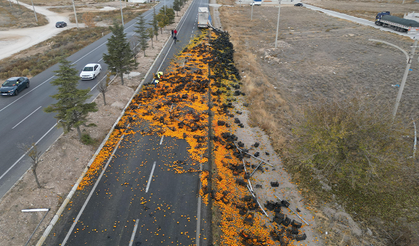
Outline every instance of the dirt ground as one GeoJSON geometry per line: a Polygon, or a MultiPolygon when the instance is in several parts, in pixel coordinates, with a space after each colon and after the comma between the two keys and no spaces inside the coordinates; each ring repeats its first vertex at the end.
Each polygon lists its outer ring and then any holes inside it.
{"type": "Polygon", "coordinates": [[[19,28],[35,27],[38,26],[46,25],[48,22],[44,15],[38,13],[37,16],[38,22],[34,21],[36,20],[33,11],[22,6],[11,2],[6,0],[0,0],[0,31],[5,30],[19,28]]]}
{"type": "MultiPolygon", "coordinates": [[[[216,3],[230,6],[220,8],[223,29],[229,32],[236,50],[235,61],[242,74],[243,82],[248,85],[247,100],[251,102],[250,125],[257,125],[269,133],[272,144],[277,152],[284,147],[284,133],[280,131],[287,126],[280,121],[289,114],[292,109],[300,105],[316,101],[319,97],[334,98],[341,98],[361,93],[375,98],[379,105],[394,104],[405,68],[406,58],[404,54],[395,48],[369,41],[368,39],[384,40],[410,51],[413,40],[398,35],[359,25],[304,8],[282,4],[279,28],[278,48],[275,48],[275,35],[278,12],[277,8],[270,6],[254,7],[253,12],[253,20],[250,22],[250,7],[233,7],[233,1],[220,1],[216,3]]],[[[355,222],[350,215],[345,212],[341,205],[334,203],[313,206],[312,212],[318,225],[315,229],[324,245],[384,245],[397,239],[381,237],[382,232],[355,222]]],[[[417,11],[419,4],[391,4],[387,3],[330,1],[303,1],[314,5],[353,14],[372,20],[377,12],[388,10],[397,14],[417,11]]],[[[417,121],[419,114],[416,104],[419,87],[416,58],[411,68],[398,112],[417,121]]],[[[419,240],[415,235],[419,234],[417,225],[411,225],[412,237],[404,241],[398,240],[399,245],[415,245],[419,240]]]]}
{"type": "MultiPolygon", "coordinates": [[[[29,245],[35,245],[63,201],[81,174],[95,152],[95,148],[81,144],[78,140],[76,131],[73,131],[65,135],[61,136],[41,158],[42,160],[37,169],[39,180],[43,188],[37,189],[34,177],[30,169],[0,201],[0,245],[6,245],[10,246],[24,245],[46,212],[22,213],[20,209],[31,208],[50,208],[50,211],[31,241],[29,245]]],[[[92,138],[102,141],[116,120],[145,75],[166,41],[171,34],[170,30],[175,28],[182,15],[180,14],[172,25],[165,28],[163,34],[159,34],[157,42],[154,38],[152,49],[150,42],[150,47],[146,52],[146,57],[143,56],[143,52],[139,52],[137,59],[139,65],[132,75],[124,78],[125,85],[121,85],[120,78],[115,79],[111,84],[106,95],[106,106],[103,102],[101,93],[95,100],[98,106],[98,111],[89,115],[90,123],[95,123],[96,127],[81,129],[89,134],[92,138]]],[[[182,13],[188,8],[186,3],[182,13]]]]}

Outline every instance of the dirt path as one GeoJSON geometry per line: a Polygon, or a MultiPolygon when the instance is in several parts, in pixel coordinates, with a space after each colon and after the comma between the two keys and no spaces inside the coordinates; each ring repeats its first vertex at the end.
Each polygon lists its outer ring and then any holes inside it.
{"type": "MultiPolygon", "coordinates": [[[[31,47],[56,35],[64,30],[68,28],[76,27],[76,24],[70,23],[68,13],[56,13],[48,10],[47,7],[36,6],[35,8],[36,12],[45,15],[49,22],[48,24],[44,26],[31,28],[15,29],[4,31],[0,31],[0,60],[8,57],[18,52],[26,49],[31,47]],[[69,25],[65,28],[56,28],[55,25],[57,21],[64,21],[69,25]]],[[[32,6],[21,2],[19,4],[27,8],[32,10],[32,6]]],[[[79,24],[79,28],[85,25],[83,24],[79,24]]],[[[16,1],[14,0],[11,1],[16,3],[16,1]]]]}

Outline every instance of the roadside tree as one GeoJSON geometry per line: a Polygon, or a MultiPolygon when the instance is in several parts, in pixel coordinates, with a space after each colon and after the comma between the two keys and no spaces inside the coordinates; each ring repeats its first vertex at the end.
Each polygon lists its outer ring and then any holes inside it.
{"type": "Polygon", "coordinates": [[[105,95],[108,90],[110,80],[110,76],[113,74],[110,72],[108,72],[106,76],[106,80],[102,81],[98,84],[98,88],[99,92],[101,92],[103,97],[104,105],[106,105],[106,99],[105,95]]]}
{"type": "Polygon", "coordinates": [[[40,157],[41,157],[42,152],[38,150],[37,145],[34,143],[30,144],[23,144],[18,147],[23,150],[27,156],[31,159],[31,169],[33,174],[38,188],[42,188],[37,175],[37,169],[38,165],[41,161],[40,157]]]}
{"type": "Polygon", "coordinates": [[[173,5],[173,10],[176,11],[176,16],[178,16],[178,12],[180,11],[182,6],[180,5],[182,5],[180,1],[181,0],[174,0],[173,5]]]}
{"type": "Polygon", "coordinates": [[[165,26],[167,26],[169,21],[167,16],[165,15],[160,15],[159,13],[158,18],[158,25],[161,31],[161,35],[162,33],[162,31],[165,26]]]}
{"type": "Polygon", "coordinates": [[[149,37],[150,37],[152,47],[154,50],[153,44],[154,30],[153,28],[148,28],[147,31],[149,37]]]}
{"type": "Polygon", "coordinates": [[[150,23],[148,23],[152,26],[154,33],[155,38],[156,36],[156,40],[158,40],[158,30],[159,28],[157,16],[155,10],[155,8],[153,8],[153,17],[150,23]]]}
{"type": "Polygon", "coordinates": [[[124,85],[123,74],[127,74],[135,68],[138,64],[135,59],[133,51],[131,50],[129,42],[127,40],[126,35],[124,32],[124,27],[117,22],[114,22],[113,26],[109,27],[112,32],[112,36],[108,40],[107,44],[108,50],[108,54],[103,54],[103,58],[106,64],[108,64],[108,69],[115,74],[121,78],[122,85],[124,85]]]}
{"type": "Polygon", "coordinates": [[[137,21],[135,32],[137,33],[139,39],[139,43],[140,49],[144,52],[144,56],[146,56],[146,54],[145,52],[148,47],[148,41],[149,35],[145,26],[145,22],[144,17],[145,16],[141,15],[139,17],[138,23],[137,21]]]}
{"type": "Polygon", "coordinates": [[[86,100],[90,98],[89,89],[83,90],[78,89],[77,87],[79,80],[78,72],[71,64],[68,60],[62,60],[59,70],[55,71],[57,78],[51,82],[51,84],[58,87],[58,93],[50,97],[57,99],[57,103],[50,105],[43,110],[48,113],[56,112],[57,113],[54,117],[59,121],[58,127],[62,127],[64,129],[64,133],[68,133],[74,128],[76,128],[80,140],[81,140],[82,134],[80,128],[81,125],[86,125],[88,113],[97,111],[96,102],[86,103],[86,100]]]}
{"type": "Polygon", "coordinates": [[[168,8],[166,11],[166,15],[168,16],[169,22],[168,20],[168,25],[173,24],[175,21],[175,12],[173,8],[168,8]]]}

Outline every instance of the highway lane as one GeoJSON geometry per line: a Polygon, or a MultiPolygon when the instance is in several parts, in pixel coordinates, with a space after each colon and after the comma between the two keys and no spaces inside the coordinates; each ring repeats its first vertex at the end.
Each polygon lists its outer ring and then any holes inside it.
{"type": "Polygon", "coordinates": [[[71,224],[63,219],[54,228],[52,233],[45,245],[128,245],[132,237],[135,224],[139,223],[139,227],[134,234],[134,245],[153,245],[160,244],[191,245],[195,242],[196,219],[196,205],[198,189],[198,173],[175,174],[168,166],[175,160],[179,160],[189,163],[193,162],[188,158],[186,150],[187,145],[185,141],[166,137],[160,146],[161,137],[155,136],[142,136],[138,134],[125,137],[116,153],[117,157],[112,160],[85,207],[80,217],[76,217],[80,204],[72,203],[72,211],[67,210],[63,218],[78,218],[78,224],[71,224]]]}
{"type": "MultiPolygon", "coordinates": [[[[0,97],[0,134],[1,138],[0,143],[0,197],[2,197],[26,171],[30,166],[29,159],[24,155],[25,151],[21,150],[18,146],[22,144],[38,143],[38,150],[44,151],[62,134],[62,130],[55,127],[56,121],[53,114],[44,113],[43,109],[56,101],[49,96],[57,93],[57,88],[49,84],[54,78],[54,71],[58,70],[58,63],[31,79],[31,83],[30,88],[23,91],[16,97],[0,97]]],[[[99,62],[102,66],[102,73],[94,81],[80,81],[79,88],[82,89],[95,88],[91,91],[92,97],[90,101],[94,99],[99,92],[95,86],[101,79],[104,79],[107,69],[107,65],[103,62],[102,55],[107,52],[107,48],[106,43],[111,34],[109,34],[84,48],[67,59],[73,63],[75,68],[79,71],[88,63],[93,62],[99,62]]],[[[132,37],[136,19],[125,24],[125,31],[128,37],[132,37]]],[[[153,11],[149,10],[144,15],[147,23],[151,20],[153,11]]],[[[160,2],[156,7],[156,11],[164,5],[160,2]]],[[[169,4],[173,1],[166,1],[169,4]]]]}
{"type": "MultiPolygon", "coordinates": [[[[78,191],[52,230],[44,245],[180,245],[205,244],[208,240],[208,233],[201,224],[208,230],[210,223],[204,219],[199,219],[201,211],[209,209],[204,205],[200,208],[198,195],[199,187],[199,176],[197,172],[191,172],[176,174],[170,167],[174,161],[182,161],[182,167],[187,171],[190,167],[198,171],[201,167],[188,157],[187,150],[188,145],[186,141],[172,138],[162,138],[156,135],[144,136],[138,133],[125,136],[116,150],[115,155],[96,182],[94,187],[86,187],[84,191],[78,191]]],[[[189,38],[200,31],[192,28],[196,23],[197,7],[208,6],[206,1],[195,0],[190,8],[190,12],[185,14],[185,20],[180,23],[178,27],[180,37],[185,42],[168,45],[153,70],[163,70],[175,53],[182,49],[186,45],[189,38]]],[[[139,132],[140,128],[134,128],[134,132],[139,132]]],[[[141,124],[142,129],[148,127],[141,124]]]]}

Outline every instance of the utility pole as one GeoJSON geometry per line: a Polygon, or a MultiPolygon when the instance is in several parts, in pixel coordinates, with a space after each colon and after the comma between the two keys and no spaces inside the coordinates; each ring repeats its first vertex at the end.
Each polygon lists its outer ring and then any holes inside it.
{"type": "Polygon", "coordinates": [[[277,47],[278,34],[279,28],[280,12],[280,8],[281,0],[279,0],[278,13],[277,27],[276,32],[275,47],[276,49],[277,47]]]}
{"type": "Polygon", "coordinates": [[[76,11],[74,0],[72,0],[73,7],[75,18],[76,24],[77,30],[78,28],[78,23],[76,11]]]}
{"type": "Polygon", "coordinates": [[[122,0],[120,0],[120,8],[121,12],[122,26],[124,26],[123,12],[122,9],[122,0]]]}
{"type": "Polygon", "coordinates": [[[252,3],[251,8],[251,19],[252,21],[253,11],[253,7],[254,5],[252,3]]]}
{"type": "Polygon", "coordinates": [[[37,23],[38,21],[37,16],[34,5],[33,0],[31,0],[32,4],[35,17],[36,21],[37,23]]]}

